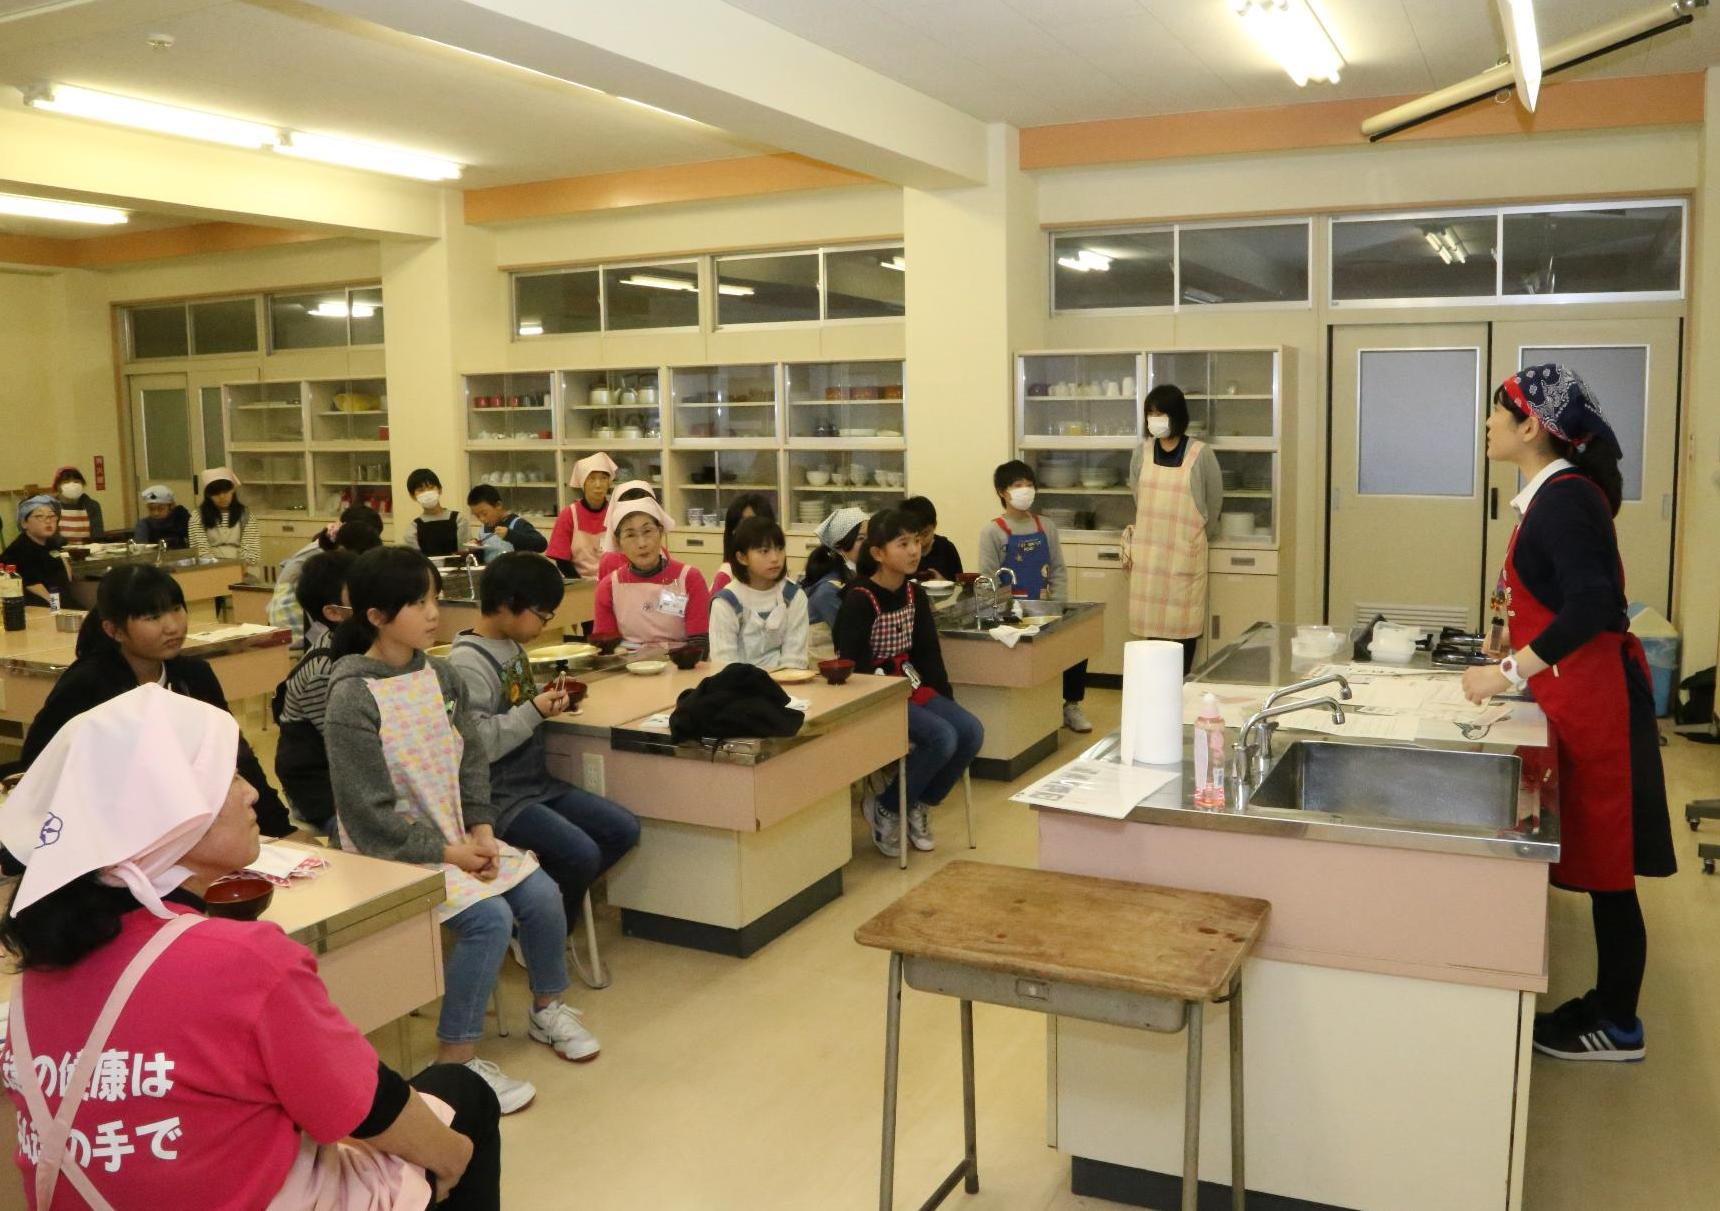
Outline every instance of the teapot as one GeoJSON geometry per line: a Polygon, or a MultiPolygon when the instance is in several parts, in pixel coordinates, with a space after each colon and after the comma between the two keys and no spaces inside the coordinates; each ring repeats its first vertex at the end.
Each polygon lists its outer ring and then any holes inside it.
{"type": "Polygon", "coordinates": [[[617,407],[634,407],[638,401],[637,393],[635,389],[629,386],[621,389],[616,398],[617,407]]]}

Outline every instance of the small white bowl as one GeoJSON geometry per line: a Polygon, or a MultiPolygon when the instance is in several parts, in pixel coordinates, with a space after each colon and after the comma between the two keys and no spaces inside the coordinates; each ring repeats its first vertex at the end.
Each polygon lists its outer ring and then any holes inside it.
{"type": "Polygon", "coordinates": [[[640,676],[651,676],[659,674],[671,667],[670,662],[665,660],[642,660],[626,664],[625,668],[628,673],[640,676]]]}
{"type": "Polygon", "coordinates": [[[805,472],[807,484],[814,486],[827,486],[830,481],[830,471],[822,469],[811,469],[805,472]]]}
{"type": "Polygon", "coordinates": [[[939,579],[921,581],[921,588],[933,597],[939,597],[946,596],[955,591],[957,587],[956,582],[939,579]]]}

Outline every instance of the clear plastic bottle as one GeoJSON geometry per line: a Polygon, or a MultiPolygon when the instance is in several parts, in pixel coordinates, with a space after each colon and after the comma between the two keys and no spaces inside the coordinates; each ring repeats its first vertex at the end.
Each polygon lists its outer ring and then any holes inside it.
{"type": "Polygon", "coordinates": [[[1194,802],[1197,806],[1220,808],[1225,806],[1226,731],[1219,702],[1215,694],[1207,693],[1202,696],[1201,712],[1194,725],[1194,743],[1195,781],[1194,802]]]}

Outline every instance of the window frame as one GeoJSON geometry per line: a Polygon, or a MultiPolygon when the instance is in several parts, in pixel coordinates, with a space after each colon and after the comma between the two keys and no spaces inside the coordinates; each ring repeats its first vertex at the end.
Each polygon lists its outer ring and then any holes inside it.
{"type": "MultiPolygon", "coordinates": [[[[852,253],[892,251],[898,250],[906,263],[905,239],[898,238],[885,241],[820,245],[816,248],[820,259],[820,324],[826,326],[843,326],[886,323],[906,323],[906,292],[904,287],[903,315],[898,316],[878,316],[830,318],[828,305],[829,285],[828,256],[832,253],[852,253]]],[[[904,284],[907,270],[903,268],[904,284]]]]}
{"type": "Polygon", "coordinates": [[[558,266],[551,268],[508,271],[510,330],[510,341],[533,341],[549,338],[587,338],[606,334],[603,289],[603,266],[599,264],[558,266]],[[595,273],[597,281],[599,327],[595,331],[522,334],[518,331],[520,322],[517,283],[521,278],[535,278],[586,273],[595,273]]]}
{"type": "MultiPolygon", "coordinates": [[[[643,261],[605,261],[598,265],[600,292],[600,335],[606,335],[647,332],[658,333],[694,332],[703,330],[706,311],[706,289],[709,281],[708,254],[650,259],[643,261]],[[657,326],[619,329],[611,327],[607,277],[609,272],[657,268],[681,268],[689,264],[693,266],[697,285],[695,296],[695,322],[691,325],[657,326]]],[[[526,337],[520,339],[533,340],[541,338],[526,337]]],[[[565,268],[581,268],[584,266],[570,266],[565,268]]],[[[562,335],[590,335],[586,334],[557,334],[562,335]]]]}
{"type": "Polygon", "coordinates": [[[1403,211],[1386,211],[1326,216],[1327,234],[1325,305],[1334,310],[1383,310],[1470,307],[1548,306],[1687,301],[1689,286],[1690,213],[1689,198],[1660,196],[1647,198],[1605,199],[1403,211]],[[1604,210],[1650,209],[1676,206],[1680,214],[1679,288],[1674,291],[1610,291],[1536,295],[1504,293],[1503,282],[1505,256],[1505,216],[1520,214],[1549,214],[1604,210]],[[1495,258],[1494,293],[1486,296],[1398,297],[1375,299],[1338,299],[1333,296],[1336,251],[1332,228],[1342,222],[1471,218],[1491,216],[1495,224],[1495,258]]]}
{"type": "Polygon", "coordinates": [[[269,356],[305,354],[337,349],[383,350],[386,342],[361,344],[354,344],[352,340],[352,295],[355,290],[382,290],[382,283],[378,280],[353,282],[317,287],[290,287],[264,292],[260,295],[266,345],[261,351],[269,356]],[[348,310],[345,320],[345,341],[337,344],[317,346],[290,346],[283,349],[276,343],[271,300],[277,297],[291,297],[331,292],[337,289],[341,290],[348,310]]]}
{"type": "Polygon", "coordinates": [[[1121,225],[1098,228],[1056,228],[1047,230],[1047,276],[1051,317],[1169,315],[1183,312],[1310,311],[1315,304],[1314,215],[1253,218],[1214,218],[1195,221],[1121,225]],[[1205,303],[1182,301],[1182,231],[1297,226],[1304,226],[1308,289],[1306,299],[1293,301],[1260,301],[1205,303]],[[1058,238],[1072,236],[1138,235],[1167,232],[1171,234],[1172,299],[1170,303],[1101,308],[1058,308],[1057,303],[1058,238]]]}
{"type": "Polygon", "coordinates": [[[712,331],[735,330],[755,331],[814,327],[826,323],[828,314],[825,250],[821,245],[809,248],[791,248],[757,252],[708,254],[711,270],[712,306],[711,311],[712,331]],[[813,257],[817,266],[817,317],[812,319],[730,323],[721,322],[720,265],[725,262],[772,259],[785,257],[813,257]]]}

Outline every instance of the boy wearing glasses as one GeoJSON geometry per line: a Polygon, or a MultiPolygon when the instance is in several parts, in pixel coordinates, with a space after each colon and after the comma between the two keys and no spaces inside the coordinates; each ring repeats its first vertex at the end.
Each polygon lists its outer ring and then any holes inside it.
{"type": "Polygon", "coordinates": [[[495,835],[515,848],[534,852],[561,890],[570,927],[579,920],[588,888],[639,841],[638,818],[619,804],[555,779],[548,772],[541,726],[545,720],[568,711],[568,696],[558,683],[539,689],[524,644],[537,640],[560,606],[565,587],[561,571],[548,557],[528,552],[511,552],[498,556],[485,570],[480,589],[480,617],[475,627],[456,636],[448,659],[463,683],[478,739],[484,746],[490,765],[491,796],[497,811],[495,835]]]}

